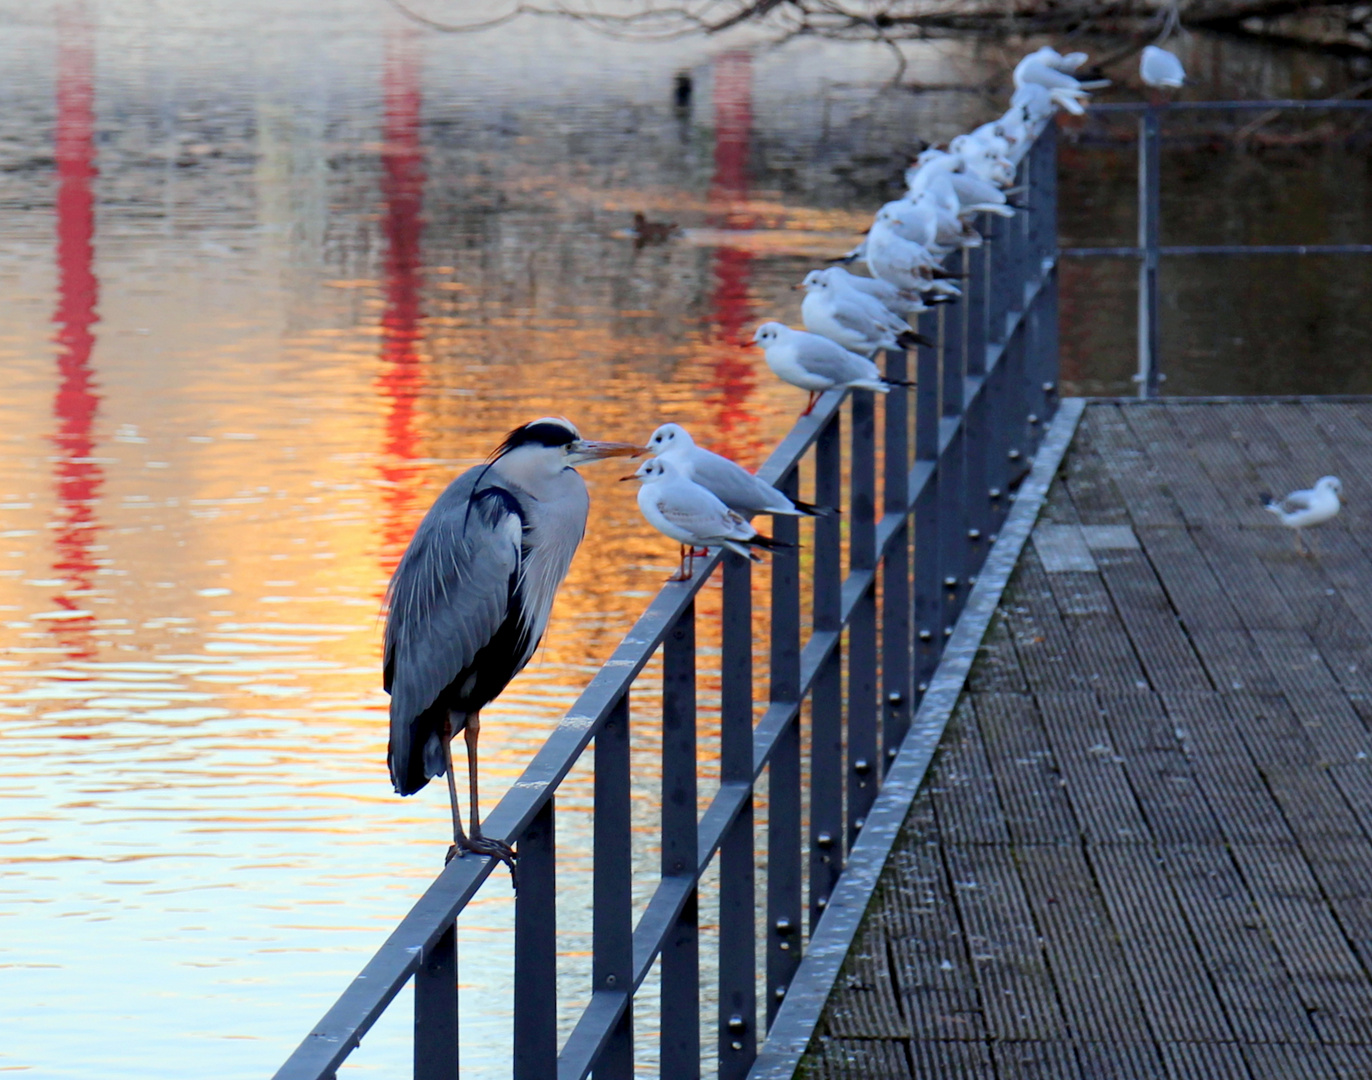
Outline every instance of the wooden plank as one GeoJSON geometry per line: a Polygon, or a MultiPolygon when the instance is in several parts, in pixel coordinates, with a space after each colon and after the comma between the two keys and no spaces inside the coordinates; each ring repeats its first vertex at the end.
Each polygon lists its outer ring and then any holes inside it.
{"type": "Polygon", "coordinates": [[[1212,689],[1212,684],[1183,627],[1179,616],[1143,551],[1117,550],[1096,552],[1102,580],[1118,611],[1151,686],[1160,691],[1202,691],[1212,689]]]}
{"type": "Polygon", "coordinates": [[[1228,590],[1216,576],[1188,530],[1176,528],[1140,528],[1136,534],[1151,565],[1157,574],[1167,594],[1171,607],[1177,612],[1187,629],[1192,633],[1199,628],[1238,630],[1243,625],[1229,598],[1228,590]]]}
{"type": "Polygon", "coordinates": [[[1217,497],[1215,525],[1265,525],[1273,519],[1261,507],[1256,495],[1264,489],[1264,481],[1248,457],[1243,423],[1234,423],[1234,414],[1216,405],[1199,405],[1192,407],[1177,407],[1167,410],[1167,417],[1187,444],[1200,468],[1210,479],[1217,497]]]}
{"type": "Polygon", "coordinates": [[[1072,1044],[1064,1041],[998,1041],[991,1046],[998,1080],[1092,1080],[1081,1072],[1072,1044]]]}
{"type": "Polygon", "coordinates": [[[1026,548],[1001,606],[1009,634],[1030,689],[1034,691],[1064,691],[1084,688],[1084,682],[1078,672],[1071,640],[1063,624],[1050,587],[1035,554],[1026,548]]]}
{"type": "Polygon", "coordinates": [[[1161,1040],[1206,1041],[1231,1041],[1234,1035],[1189,932],[1187,924],[1165,874],[1151,850],[1117,846],[1099,846],[1087,852],[1154,1036],[1161,1040]]]}
{"type": "Polygon", "coordinates": [[[1115,611],[1115,606],[1099,574],[1094,569],[1090,572],[1074,571],[1048,572],[1047,576],[1054,600],[1060,613],[1065,616],[1112,615],[1115,611]]]}
{"type": "Polygon", "coordinates": [[[1122,417],[1118,406],[1101,404],[1088,407],[1082,421],[1091,433],[1093,449],[1116,486],[1134,527],[1156,525],[1182,525],[1187,523],[1167,489],[1162,477],[1122,417]]]}
{"type": "Polygon", "coordinates": [[[1106,1042],[1078,1042],[1077,1049],[1082,1069],[1087,1077],[1114,1080],[1167,1080],[1168,1076],[1155,1044],[1116,1039],[1106,1042]]]}
{"type": "Polygon", "coordinates": [[[1294,842],[1294,836],[1238,730],[1225,698],[1216,694],[1177,694],[1164,696],[1165,706],[1187,756],[1193,764],[1195,778],[1222,833],[1230,843],[1271,843],[1294,842]]]}
{"type": "Polygon", "coordinates": [[[822,1038],[819,1043],[819,1053],[811,1055],[804,1060],[798,1072],[800,1076],[821,1077],[825,1080],[870,1080],[874,1077],[889,1077],[893,1080],[913,1080],[906,1043],[889,1040],[834,1038],[822,1038]]]}
{"type": "Polygon", "coordinates": [[[1139,807],[1123,767],[1123,759],[1115,749],[1110,728],[1094,696],[1094,694],[1039,694],[1039,709],[1059,768],[1067,782],[1066,791],[1079,826],[1090,840],[1097,843],[1144,842],[1149,836],[1146,820],[1139,807]]]}
{"type": "Polygon", "coordinates": [[[1271,932],[1296,988],[1321,1038],[1330,1042],[1364,1042],[1372,1028],[1372,985],[1322,895],[1318,885],[1301,855],[1292,849],[1274,846],[1235,847],[1234,855],[1255,902],[1271,932]]]}
{"type": "Polygon", "coordinates": [[[931,776],[925,782],[933,800],[940,837],[944,843],[1009,843],[1009,837],[995,782],[981,738],[971,698],[964,694],[947,726],[931,776]]]}
{"type": "Polygon", "coordinates": [[[1237,1038],[1249,1042],[1313,1042],[1318,1041],[1302,1000],[1285,967],[1268,926],[1264,922],[1230,854],[1222,846],[1172,846],[1161,850],[1165,867],[1206,969],[1237,1038]]]}
{"type": "Polygon", "coordinates": [[[1215,843],[1224,836],[1198,783],[1193,764],[1184,751],[1173,721],[1168,715],[1160,698],[1150,694],[1099,695],[1112,744],[1122,763],[1129,785],[1146,821],[1151,837],[1159,843],[1215,843]]]}
{"type": "Polygon", "coordinates": [[[1010,835],[1016,843],[1053,843],[1078,842],[1081,833],[1065,790],[1065,780],[1059,769],[1033,700],[1021,694],[972,695],[987,757],[992,770],[1010,835]]]}
{"type": "Polygon", "coordinates": [[[972,692],[1006,692],[1021,693],[1027,691],[1028,685],[1010,634],[1010,628],[1007,620],[999,611],[989,625],[987,633],[979,647],[977,658],[969,675],[968,690],[972,692]]]}
{"type": "Polygon", "coordinates": [[[1246,628],[1250,630],[1265,629],[1300,630],[1300,617],[1285,601],[1262,567],[1258,557],[1267,542],[1255,530],[1210,526],[1192,530],[1192,537],[1246,628]]]}
{"type": "Polygon", "coordinates": [[[1126,525],[1130,520],[1124,499],[1120,494],[1104,462],[1094,450],[1093,415],[1098,406],[1087,407],[1078,427],[1071,451],[1062,464],[1059,475],[1064,478],[1059,484],[1070,496],[1079,519],[1083,524],[1126,525]]]}
{"type": "Polygon", "coordinates": [[[1164,404],[1121,408],[1119,413],[1164,483],[1187,525],[1210,524],[1224,517],[1227,506],[1210,477],[1199,464],[1198,456],[1189,444],[1186,432],[1186,419],[1192,410],[1164,404]]]}
{"type": "Polygon", "coordinates": [[[966,936],[957,915],[940,848],[935,843],[905,842],[893,853],[880,889],[875,917],[883,921],[896,988],[913,1037],[917,1040],[940,1039],[982,1039],[987,1030],[966,936]]]}
{"type": "Polygon", "coordinates": [[[891,971],[887,944],[881,921],[868,920],[849,954],[825,1008],[824,1017],[828,1033],[836,1037],[864,1039],[891,1039],[910,1035],[910,1026],[899,1006],[891,971]]]}
{"type": "Polygon", "coordinates": [[[1150,688],[1129,637],[1118,615],[1113,613],[1097,615],[1063,615],[1063,623],[1071,640],[1080,675],[1088,686],[1103,691],[1146,691],[1150,688]]]}
{"type": "Polygon", "coordinates": [[[1248,1080],[1250,1074],[1241,1049],[1237,1044],[1211,1043],[1163,1043],[1161,1049],[1169,1080],[1248,1080]]]}
{"type": "Polygon", "coordinates": [[[966,929],[967,942],[981,996],[988,1032],[995,1039],[1047,1039],[1063,1037],[1067,1033],[1035,922],[1022,886],[1014,857],[1009,849],[989,846],[948,846],[944,849],[960,921],[966,929]]]}
{"type": "MultiPolygon", "coordinates": [[[[1066,846],[1036,846],[1017,849],[1024,889],[1043,939],[1061,1007],[1074,1035],[1085,1040],[1141,1041],[1148,1038],[1148,1028],[1139,999],[1097,885],[1080,849],[1066,846]]],[[[1110,1072],[1088,1072],[1092,1075],[1118,1075],[1110,1072]]]]}
{"type": "MultiPolygon", "coordinates": [[[[932,1041],[915,1040],[909,1046],[913,1064],[913,1075],[921,1080],[934,1077],[952,1080],[994,1080],[995,1074],[988,1045],[980,1042],[932,1041]]],[[[862,1080],[872,1080],[883,1073],[868,1073],[862,1080]]]]}
{"type": "Polygon", "coordinates": [[[1323,1047],[1298,1045],[1266,1044],[1249,1044],[1241,1047],[1253,1080],[1327,1080],[1330,1074],[1330,1063],[1323,1047]]]}

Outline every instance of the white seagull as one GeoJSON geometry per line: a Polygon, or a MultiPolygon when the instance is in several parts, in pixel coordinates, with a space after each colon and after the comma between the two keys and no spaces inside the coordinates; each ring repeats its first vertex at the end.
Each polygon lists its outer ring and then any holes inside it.
{"type": "Polygon", "coordinates": [[[1140,60],[1140,75],[1143,82],[1150,87],[1182,87],[1185,82],[1185,71],[1179,58],[1169,51],[1154,45],[1148,45],[1143,49],[1140,60]]]}
{"type": "Polygon", "coordinates": [[[849,350],[871,358],[878,349],[909,349],[919,344],[933,345],[930,341],[910,329],[905,320],[894,314],[878,300],[864,293],[831,284],[827,270],[813,270],[808,273],[800,286],[806,292],[801,311],[806,330],[829,339],[849,350]]]}
{"type": "Polygon", "coordinates": [[[912,289],[904,289],[878,278],[856,275],[839,266],[832,266],[823,271],[830,284],[845,290],[861,293],[874,298],[894,314],[905,317],[929,310],[919,292],[912,289]]]}
{"type": "Polygon", "coordinates": [[[637,500],[644,517],[660,532],[682,545],[682,562],[677,574],[668,580],[683,581],[691,578],[695,548],[721,545],[750,558],[756,558],[751,547],[774,549],[794,546],[762,535],[744,518],[730,509],[710,491],[682,474],[675,462],[660,458],[649,458],[629,479],[638,479],[642,483],[637,500]]]}
{"type": "Polygon", "coordinates": [[[732,511],[749,518],[759,513],[799,516],[829,512],[805,502],[792,499],[733,461],[697,445],[684,427],[675,423],[667,423],[658,427],[648,441],[645,450],[654,457],[674,464],[680,473],[711,492],[732,511]]]}
{"type": "Polygon", "coordinates": [[[1308,553],[1300,530],[1321,524],[1337,516],[1341,508],[1341,481],[1336,476],[1324,476],[1319,479],[1312,489],[1294,491],[1279,501],[1266,494],[1261,496],[1265,508],[1278,517],[1283,525],[1294,530],[1298,551],[1308,553]]]}
{"type": "Polygon", "coordinates": [[[767,365],[781,380],[809,392],[810,398],[802,416],[811,412],[820,393],[835,388],[859,388],[887,394],[892,385],[913,386],[913,382],[886,379],[873,361],[848,350],[827,338],[808,332],[795,330],[777,322],[767,322],[757,328],[753,341],[763,348],[767,365]]]}

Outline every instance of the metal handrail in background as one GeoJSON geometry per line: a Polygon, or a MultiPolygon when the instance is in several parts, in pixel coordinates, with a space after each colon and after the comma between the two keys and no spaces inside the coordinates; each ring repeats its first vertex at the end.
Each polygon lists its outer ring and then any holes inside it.
{"type": "MultiPolygon", "coordinates": [[[[743,1080],[754,1062],[759,1040],[784,1000],[890,762],[894,760],[954,624],[1057,399],[1056,129],[1049,124],[1019,167],[1031,213],[983,222],[987,243],[958,255],[967,278],[963,302],[920,315],[919,330],[939,344],[917,350],[913,447],[906,389],[885,396],[880,439],[873,393],[827,393],[778,446],[758,474],[795,495],[802,461],[812,457],[816,503],[837,507],[847,489],[845,513],[815,518],[810,549],[812,626],[802,642],[802,563],[795,547],[773,554],[768,702],[754,725],[750,562],[731,553],[715,554],[690,582],[666,584],[484,824],[487,834],[519,843],[520,885],[515,901],[513,1074],[519,1080],[629,1079],[633,1074],[632,996],[660,956],[662,1076],[696,1077],[701,1067],[698,888],[711,861],[719,862],[717,1058],[722,1080],[743,1080]],[[594,741],[592,986],[590,1000],[560,1051],[557,1044],[555,790],[594,741]],[[661,877],[636,926],[631,920],[630,695],[635,680],[658,649],[663,649],[662,711],[646,710],[662,728],[661,877]],[[697,818],[695,595],[722,561],[721,786],[697,818]],[[758,1024],[755,867],[766,862],[765,1023],[758,1024]],[[809,820],[803,819],[802,702],[810,707],[809,820]],[[763,837],[754,830],[754,785],[768,772],[768,823],[763,837]],[[844,484],[842,446],[844,400],[849,400],[850,475],[844,484]],[[847,574],[842,565],[843,523],[849,529],[847,574]]],[[[489,858],[466,857],[452,861],[276,1075],[278,1080],[324,1080],[333,1074],[407,982],[415,981],[414,1077],[453,1080],[459,1075],[455,921],[493,868],[489,858]]],[[[888,377],[907,378],[907,354],[887,353],[888,377]]],[[[797,542],[797,519],[778,517],[776,538],[797,542]]]]}
{"type": "Polygon", "coordinates": [[[1160,256],[1207,255],[1293,255],[1372,254],[1372,244],[1254,245],[1203,245],[1163,246],[1160,242],[1160,168],[1161,114],[1165,112],[1206,111],[1372,109],[1372,100],[1335,98],[1316,100],[1285,99],[1273,100],[1179,102],[1121,102],[1090,105],[1091,113],[1139,113],[1138,227],[1139,239],[1137,247],[1085,247],[1060,249],[1062,257],[1123,257],[1139,259],[1138,320],[1138,368],[1134,378],[1140,398],[1155,398],[1165,375],[1161,372],[1159,360],[1159,301],[1158,276],[1160,256]]]}

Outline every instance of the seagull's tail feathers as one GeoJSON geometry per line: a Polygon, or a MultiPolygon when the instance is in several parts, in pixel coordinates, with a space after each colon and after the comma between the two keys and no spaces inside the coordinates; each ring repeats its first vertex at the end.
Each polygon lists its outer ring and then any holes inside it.
{"type": "Polygon", "coordinates": [[[899,333],[896,338],[897,344],[903,349],[911,349],[918,345],[933,347],[937,344],[932,340],[912,330],[907,330],[899,333]]]}
{"type": "Polygon", "coordinates": [[[798,499],[791,499],[792,503],[799,512],[806,516],[827,516],[841,512],[834,508],[825,506],[820,506],[802,501],[798,499]]]}
{"type": "Polygon", "coordinates": [[[1279,504],[1270,493],[1264,492],[1259,494],[1259,499],[1263,507],[1270,512],[1280,517],[1283,512],[1279,504]]]}
{"type": "MultiPolygon", "coordinates": [[[[889,388],[893,386],[914,387],[918,384],[912,380],[891,379],[883,376],[881,378],[881,392],[889,392],[889,388]]],[[[865,385],[863,384],[854,384],[857,385],[865,385]]]]}
{"type": "Polygon", "coordinates": [[[798,545],[790,542],[778,540],[760,533],[758,533],[745,542],[749,545],[771,551],[797,548],[798,545]]]}
{"type": "Polygon", "coordinates": [[[936,281],[949,280],[960,280],[966,277],[966,275],[935,266],[928,271],[929,276],[936,281]]]}

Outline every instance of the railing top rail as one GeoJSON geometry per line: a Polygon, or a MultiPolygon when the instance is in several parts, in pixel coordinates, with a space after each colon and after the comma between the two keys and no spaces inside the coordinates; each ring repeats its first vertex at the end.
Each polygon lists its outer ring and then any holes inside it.
{"type": "Polygon", "coordinates": [[[1339,109],[1372,109],[1372,99],[1332,98],[1328,99],[1287,99],[1174,102],[1117,102],[1093,103],[1087,107],[1089,113],[1135,113],[1153,110],[1160,112],[1258,110],[1281,109],[1304,110],[1339,109]]]}

